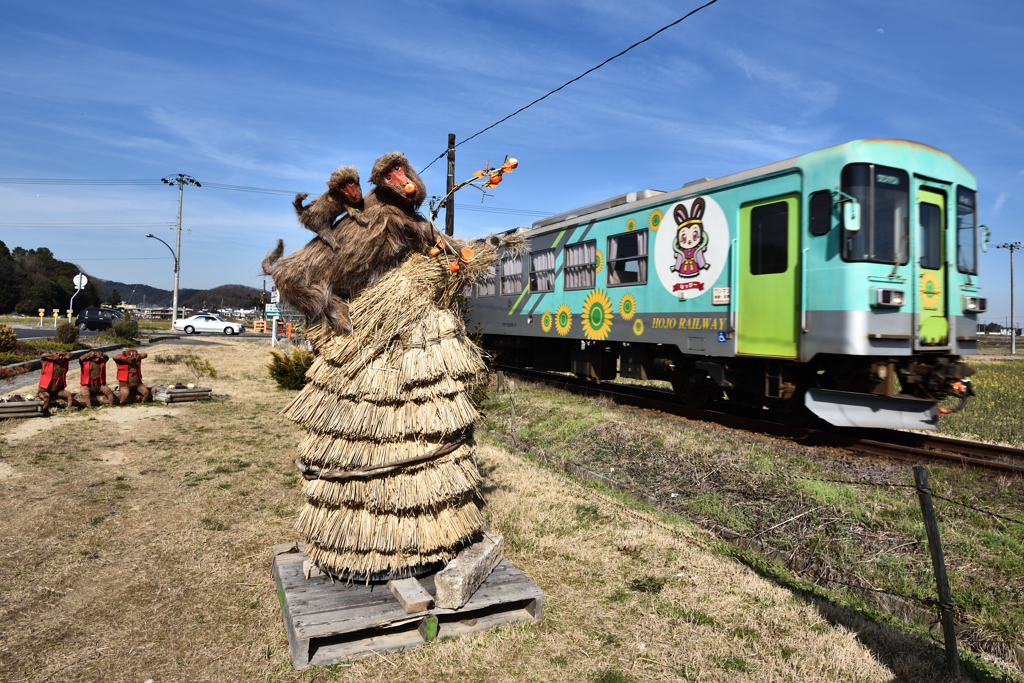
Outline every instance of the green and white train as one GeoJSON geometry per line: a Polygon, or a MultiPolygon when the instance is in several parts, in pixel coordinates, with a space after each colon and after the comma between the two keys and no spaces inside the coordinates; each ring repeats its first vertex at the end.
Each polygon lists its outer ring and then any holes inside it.
{"type": "Polygon", "coordinates": [[[602,380],[621,377],[668,380],[685,403],[696,406],[719,397],[764,407],[792,419],[813,413],[838,426],[935,428],[943,399],[970,396],[970,369],[960,358],[977,352],[976,320],[987,304],[979,295],[976,179],[957,160],[935,148],[903,140],[858,140],[717,179],[702,178],[670,192],[648,190],[632,192],[535,222],[529,232],[529,252],[504,254],[489,276],[469,293],[472,324],[501,362],[602,380]]]}

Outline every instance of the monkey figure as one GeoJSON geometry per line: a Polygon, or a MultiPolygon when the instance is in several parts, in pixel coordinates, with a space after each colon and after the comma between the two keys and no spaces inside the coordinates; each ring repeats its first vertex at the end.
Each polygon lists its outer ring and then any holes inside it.
{"type": "Polygon", "coordinates": [[[118,398],[121,405],[128,403],[133,395],[138,395],[140,402],[147,402],[152,400],[152,395],[149,389],[142,383],[141,360],[147,357],[147,353],[140,353],[131,348],[113,358],[117,366],[117,378],[119,385],[118,398]]]}
{"type": "Polygon", "coordinates": [[[342,166],[333,172],[327,183],[329,190],[306,205],[301,204],[307,195],[299,193],[293,203],[300,222],[319,236],[283,259],[284,241],[279,239],[274,250],[267,255],[262,264],[264,273],[272,277],[283,300],[297,307],[313,323],[323,321],[340,334],[350,331],[347,302],[333,291],[330,273],[345,256],[343,241],[338,236],[351,224],[357,224],[362,217],[364,203],[357,170],[352,166],[342,166]],[[345,214],[336,221],[338,214],[345,214]]]}
{"type": "Polygon", "coordinates": [[[116,405],[113,391],[107,386],[106,371],[106,364],[109,358],[105,353],[93,351],[79,357],[79,361],[81,369],[80,390],[80,399],[88,409],[93,407],[92,400],[95,396],[98,405],[101,394],[105,397],[111,406],[116,405]]]}
{"type": "Polygon", "coordinates": [[[299,221],[303,226],[317,234],[333,251],[337,251],[339,246],[332,229],[338,216],[346,212],[357,221],[361,221],[364,202],[357,169],[353,166],[341,166],[332,173],[327,182],[328,190],[304,206],[303,202],[309,195],[305,193],[298,193],[293,203],[299,221]]]}
{"type": "Polygon", "coordinates": [[[69,410],[75,405],[74,398],[66,388],[67,374],[71,356],[63,352],[41,355],[42,371],[37,393],[43,403],[42,410],[46,414],[52,402],[55,406],[57,398],[65,400],[69,410]]]}

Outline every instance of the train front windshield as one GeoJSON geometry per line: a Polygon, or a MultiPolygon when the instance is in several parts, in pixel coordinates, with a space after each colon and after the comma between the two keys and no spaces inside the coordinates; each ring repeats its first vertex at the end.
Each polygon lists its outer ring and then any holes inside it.
{"type": "Polygon", "coordinates": [[[861,261],[894,264],[898,253],[901,265],[908,263],[909,176],[904,170],[877,165],[860,163],[847,165],[842,171],[842,191],[857,199],[860,206],[861,230],[853,232],[844,231],[843,258],[848,261],[861,261]]]}

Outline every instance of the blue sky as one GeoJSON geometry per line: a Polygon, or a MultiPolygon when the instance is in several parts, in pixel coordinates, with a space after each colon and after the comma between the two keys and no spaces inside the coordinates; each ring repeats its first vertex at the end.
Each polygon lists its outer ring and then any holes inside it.
{"type": "MultiPolygon", "coordinates": [[[[375,157],[398,148],[420,169],[444,150],[449,131],[465,138],[696,7],[700,2],[582,0],[495,2],[184,2],[171,3],[6,3],[0,37],[0,178],[157,178],[181,172],[209,182],[319,193],[333,167],[355,163],[365,179],[375,157]]],[[[858,138],[902,137],[945,149],[978,177],[981,221],[993,227],[993,243],[1024,239],[1024,3],[887,0],[723,0],[458,150],[457,175],[461,180],[486,161],[513,155],[521,164],[482,206],[556,213],[639,188],[671,190],[697,177],[717,177],[858,138]]],[[[0,238],[10,246],[47,247],[98,277],[170,288],[173,267],[166,248],[142,236],[150,231],[172,242],[178,192],[166,186],[69,186],[0,184],[0,238]]],[[[289,197],[203,188],[185,189],[182,287],[210,287],[231,282],[260,286],[259,261],[280,236],[291,251],[312,236],[296,224],[289,197]]],[[[990,298],[989,320],[1009,316],[1009,260],[1006,251],[992,249],[981,257],[983,293],[990,298]]],[[[457,210],[457,235],[476,236],[535,221],[533,216],[457,210]]],[[[430,194],[443,191],[445,166],[439,161],[424,176],[430,194]]],[[[458,203],[481,206],[468,189],[458,203]]]]}

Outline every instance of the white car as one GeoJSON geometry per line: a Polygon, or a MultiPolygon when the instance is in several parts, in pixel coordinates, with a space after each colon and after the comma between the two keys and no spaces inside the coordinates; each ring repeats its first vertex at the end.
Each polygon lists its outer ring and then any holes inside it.
{"type": "Polygon", "coordinates": [[[190,317],[174,321],[172,325],[173,330],[183,331],[188,334],[196,334],[204,332],[222,333],[226,335],[243,334],[245,324],[229,322],[218,316],[210,314],[198,314],[190,317]]]}

